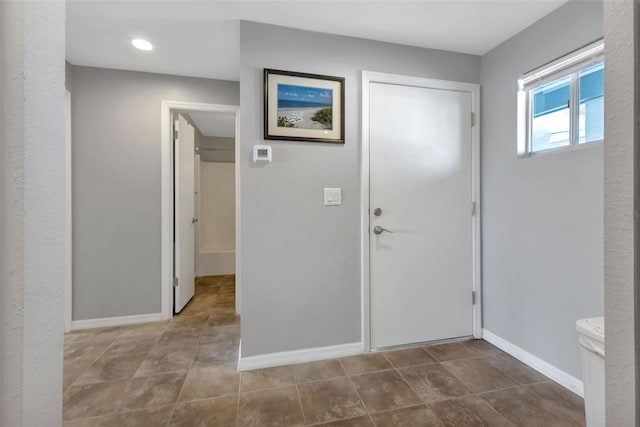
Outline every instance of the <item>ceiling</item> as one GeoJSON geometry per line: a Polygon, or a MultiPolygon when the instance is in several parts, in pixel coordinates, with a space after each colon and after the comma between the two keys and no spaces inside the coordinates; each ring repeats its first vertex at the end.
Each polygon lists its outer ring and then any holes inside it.
{"type": "Polygon", "coordinates": [[[189,112],[189,116],[195,125],[205,137],[216,137],[233,138],[235,134],[235,115],[233,114],[202,112],[189,112]]]}
{"type": "Polygon", "coordinates": [[[239,81],[239,20],[245,20],[421,47],[482,55],[560,6],[568,0],[386,0],[348,0],[246,1],[242,0],[196,1],[183,0],[137,1],[67,0],[67,59],[71,64],[239,81]],[[137,37],[147,38],[155,45],[152,52],[140,52],[131,46],[130,40],[137,37]]]}

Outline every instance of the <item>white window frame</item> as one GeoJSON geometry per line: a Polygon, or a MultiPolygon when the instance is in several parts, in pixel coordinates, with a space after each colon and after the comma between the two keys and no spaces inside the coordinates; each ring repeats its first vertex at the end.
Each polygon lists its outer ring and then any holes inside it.
{"type": "MultiPolygon", "coordinates": [[[[578,138],[575,132],[579,109],[573,107],[578,105],[579,101],[578,86],[575,81],[577,79],[572,79],[570,89],[571,93],[570,108],[571,117],[570,134],[570,144],[562,147],[533,151],[531,141],[532,103],[531,95],[536,88],[551,81],[573,74],[578,74],[581,70],[604,60],[604,40],[601,39],[543,66],[522,75],[518,80],[517,109],[517,127],[518,131],[517,146],[517,153],[519,157],[528,157],[540,153],[552,152],[570,149],[583,145],[578,143],[578,138]]],[[[588,141],[592,143],[597,141],[588,141]]]]}

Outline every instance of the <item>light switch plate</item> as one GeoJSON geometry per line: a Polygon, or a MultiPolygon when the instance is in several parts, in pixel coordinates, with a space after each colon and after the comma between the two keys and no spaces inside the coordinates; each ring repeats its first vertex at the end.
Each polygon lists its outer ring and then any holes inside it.
{"type": "Polygon", "coordinates": [[[341,192],[341,188],[324,188],[324,206],[337,206],[342,204],[341,192]]]}

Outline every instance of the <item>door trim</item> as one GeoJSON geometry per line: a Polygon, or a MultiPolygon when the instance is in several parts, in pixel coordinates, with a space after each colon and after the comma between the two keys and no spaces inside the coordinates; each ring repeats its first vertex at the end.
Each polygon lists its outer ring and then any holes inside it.
{"type": "Polygon", "coordinates": [[[431,88],[467,92],[471,94],[472,102],[471,110],[474,115],[474,123],[472,130],[472,200],[475,204],[475,215],[471,216],[472,222],[472,260],[473,282],[472,290],[476,292],[476,303],[472,309],[472,329],[474,338],[482,338],[482,297],[481,274],[481,210],[480,163],[480,88],[478,84],[441,80],[366,71],[362,71],[361,124],[361,224],[361,250],[362,334],[365,353],[370,351],[371,332],[370,291],[370,240],[369,236],[370,220],[369,209],[370,199],[370,166],[369,115],[370,83],[379,83],[431,88]]]}
{"type": "Polygon", "coordinates": [[[214,112],[235,114],[235,151],[236,155],[235,170],[235,192],[236,252],[235,261],[236,313],[240,313],[241,300],[240,289],[241,278],[240,271],[241,236],[240,223],[240,187],[239,151],[240,145],[240,107],[236,105],[227,105],[199,103],[167,100],[161,100],[161,107],[161,311],[163,319],[170,319],[173,315],[172,301],[173,289],[173,255],[174,251],[173,232],[174,213],[173,208],[173,193],[174,181],[173,172],[174,166],[172,124],[171,116],[172,112],[214,112]]]}

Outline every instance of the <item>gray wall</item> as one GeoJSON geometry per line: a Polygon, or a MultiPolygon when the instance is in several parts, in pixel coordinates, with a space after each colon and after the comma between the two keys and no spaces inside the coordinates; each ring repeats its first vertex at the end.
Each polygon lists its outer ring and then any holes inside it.
{"type": "Polygon", "coordinates": [[[242,198],[241,202],[242,252],[240,272],[242,291],[242,353],[244,357],[281,351],[342,344],[361,341],[360,226],[360,71],[366,70],[479,83],[480,69],[479,57],[297,30],[241,21],[241,148],[237,158],[241,171],[242,198]],[[264,141],[262,137],[263,93],[263,67],[346,77],[346,141],[344,145],[294,142],[264,141]],[[273,146],[273,164],[256,167],[250,160],[252,145],[264,143],[273,146]],[[338,207],[323,207],[323,187],[342,187],[343,205],[338,207]]]}
{"type": "Polygon", "coordinates": [[[64,92],[65,2],[0,2],[0,120],[1,124],[0,151],[0,312],[1,316],[0,365],[0,426],[60,426],[62,421],[63,320],[65,200],[64,92]]]}
{"type": "Polygon", "coordinates": [[[638,244],[639,228],[637,215],[639,211],[638,172],[640,161],[637,147],[640,142],[640,95],[638,61],[640,54],[638,39],[640,5],[636,2],[605,2],[605,30],[607,63],[605,71],[605,130],[606,134],[605,157],[605,214],[605,263],[606,379],[605,394],[607,402],[606,409],[607,426],[638,426],[637,408],[639,404],[637,355],[639,350],[638,333],[638,300],[638,244]]]}
{"type": "Polygon", "coordinates": [[[73,172],[73,319],[77,320],[160,312],[160,106],[161,100],[172,100],[238,105],[239,90],[237,82],[177,77],[154,74],[74,66],[71,93],[72,100],[73,172]]]}
{"type": "Polygon", "coordinates": [[[580,361],[575,321],[580,318],[603,315],[603,148],[601,143],[586,146],[574,151],[564,151],[520,159],[516,158],[516,96],[518,76],[603,36],[602,2],[573,1],[560,8],[482,57],[482,151],[484,328],[580,379],[580,361]]]}

